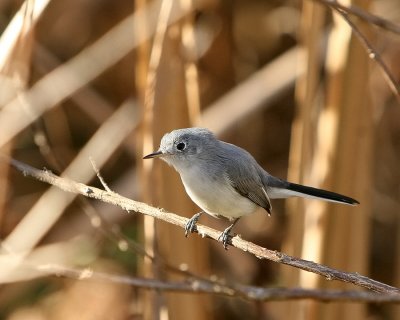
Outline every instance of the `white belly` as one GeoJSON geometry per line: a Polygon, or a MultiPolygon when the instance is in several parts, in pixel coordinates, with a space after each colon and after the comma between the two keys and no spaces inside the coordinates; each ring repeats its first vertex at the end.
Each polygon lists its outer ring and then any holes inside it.
{"type": "Polygon", "coordinates": [[[223,216],[231,220],[253,213],[257,209],[257,205],[245,197],[236,192],[225,177],[216,177],[224,183],[217,183],[214,177],[194,174],[186,174],[181,176],[181,178],[187,193],[194,202],[205,212],[213,216],[223,216]],[[191,177],[196,177],[195,179],[191,177]]]}

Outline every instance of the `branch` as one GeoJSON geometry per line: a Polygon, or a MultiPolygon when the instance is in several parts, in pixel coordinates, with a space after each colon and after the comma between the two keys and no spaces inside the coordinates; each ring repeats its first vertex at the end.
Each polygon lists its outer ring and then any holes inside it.
{"type": "Polygon", "coordinates": [[[329,7],[357,17],[363,20],[368,23],[375,25],[383,29],[400,35],[400,25],[394,23],[381,17],[375,15],[368,12],[357,6],[351,5],[346,6],[341,4],[336,0],[312,0],[318,2],[319,2],[329,7]]]}
{"type": "Polygon", "coordinates": [[[370,59],[374,60],[380,68],[383,74],[385,79],[396,98],[400,103],[400,84],[396,79],[378,52],[367,38],[349,16],[354,15],[362,19],[368,23],[374,24],[398,34],[400,34],[400,26],[394,24],[389,21],[369,13],[358,7],[351,6],[347,7],[340,4],[335,0],[313,0],[324,4],[334,11],[335,11],[342,17],[352,30],[354,34],[365,48],[370,59]]]}
{"type": "Polygon", "coordinates": [[[152,290],[158,290],[174,292],[213,294],[231,297],[240,297],[252,301],[272,301],[289,300],[312,299],[324,302],[336,301],[357,302],[392,303],[400,304],[400,295],[392,294],[381,294],[363,291],[337,290],[322,290],[295,288],[262,288],[251,286],[236,285],[230,286],[206,280],[190,279],[183,281],[165,281],[145,278],[111,274],[107,273],[99,272],[89,269],[80,269],[68,268],[57,265],[43,265],[36,268],[47,274],[67,277],[81,280],[88,279],[114,282],[152,290]]]}
{"type": "Polygon", "coordinates": [[[393,93],[400,103],[400,83],[396,79],[392,73],[389,68],[383,60],[381,56],[373,46],[371,42],[368,39],[361,31],[353,21],[349,18],[348,13],[339,8],[332,6],[335,11],[342,16],[342,17],[347,23],[351,28],[353,32],[358,38],[361,43],[365,48],[368,54],[369,58],[375,61],[381,69],[385,79],[393,93]]]}
{"type": "MultiPolygon", "coordinates": [[[[188,219],[172,213],[156,208],[150,206],[146,204],[128,199],[113,192],[109,192],[64,178],[59,177],[47,170],[39,170],[16,160],[3,156],[0,158],[8,162],[15,168],[20,171],[26,176],[30,176],[38,180],[55,186],[65,191],[86,196],[95,199],[118,206],[127,211],[132,211],[148,215],[183,228],[188,220],[188,219]]],[[[280,252],[271,250],[264,248],[242,239],[238,235],[229,240],[229,244],[243,251],[251,253],[260,259],[267,259],[279,263],[294,267],[323,276],[328,280],[338,280],[344,282],[351,283],[371,290],[376,292],[400,295],[400,289],[374,280],[356,273],[343,272],[314,262],[293,257],[280,252]]],[[[203,225],[197,225],[197,231],[203,238],[207,237],[217,241],[221,232],[203,225]]]]}

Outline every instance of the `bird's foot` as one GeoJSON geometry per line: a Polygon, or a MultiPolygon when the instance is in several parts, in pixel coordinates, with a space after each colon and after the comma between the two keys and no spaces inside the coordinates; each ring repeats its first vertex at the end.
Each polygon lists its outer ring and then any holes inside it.
{"type": "Polygon", "coordinates": [[[228,244],[230,240],[231,237],[232,239],[232,234],[230,232],[232,228],[232,226],[230,226],[224,230],[220,235],[218,238],[218,241],[222,242],[223,246],[225,250],[228,250],[228,244]]]}
{"type": "Polygon", "coordinates": [[[189,219],[185,226],[185,237],[188,237],[189,233],[193,233],[193,232],[197,231],[197,229],[196,225],[200,217],[203,213],[203,211],[201,211],[193,216],[193,217],[189,219]]]}
{"type": "Polygon", "coordinates": [[[228,227],[222,232],[218,238],[218,241],[222,242],[223,245],[225,250],[228,250],[228,246],[229,242],[233,236],[231,233],[231,231],[232,229],[239,220],[239,218],[236,218],[230,226],[228,227]]]}

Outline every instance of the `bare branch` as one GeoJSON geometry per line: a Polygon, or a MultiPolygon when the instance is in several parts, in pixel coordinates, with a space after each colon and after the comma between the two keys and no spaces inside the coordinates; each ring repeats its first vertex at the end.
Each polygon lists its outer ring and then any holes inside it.
{"type": "Polygon", "coordinates": [[[100,182],[106,191],[111,192],[113,192],[109,187],[107,183],[105,181],[100,173],[100,172],[95,162],[91,156],[89,159],[89,161],[90,161],[94,171],[95,171],[96,175],[98,178],[100,182]]]}
{"type": "Polygon", "coordinates": [[[359,7],[353,5],[345,6],[335,0],[312,0],[318,2],[319,2],[329,7],[334,8],[343,12],[347,14],[355,16],[363,20],[368,23],[375,25],[383,29],[400,35],[400,25],[394,23],[381,17],[375,15],[368,12],[364,10],[359,7]]]}
{"type": "MultiPolygon", "coordinates": [[[[25,175],[33,177],[38,180],[51,184],[65,191],[82,195],[121,207],[122,209],[136,212],[148,215],[183,228],[188,220],[188,219],[161,209],[155,208],[143,203],[131,200],[112,192],[109,192],[67,179],[61,178],[46,170],[39,170],[21,162],[3,156],[1,159],[8,162],[25,175]]],[[[280,252],[267,249],[242,239],[238,235],[229,240],[229,244],[244,251],[251,253],[260,259],[267,259],[279,263],[291,266],[323,276],[328,280],[338,280],[344,282],[350,283],[378,292],[400,295],[400,289],[377,281],[358,274],[340,271],[324,265],[290,256],[280,252]]],[[[218,241],[220,231],[201,225],[197,225],[197,231],[201,236],[213,239],[218,241]]]]}
{"type": "Polygon", "coordinates": [[[336,301],[357,302],[393,303],[400,304],[400,295],[392,294],[379,294],[371,292],[348,290],[322,290],[295,288],[263,288],[251,286],[235,285],[227,285],[208,280],[190,279],[183,281],[165,281],[145,278],[111,274],[107,273],[99,272],[89,269],[80,269],[68,268],[57,265],[43,265],[38,267],[39,271],[49,274],[82,280],[87,279],[109,281],[125,284],[146,289],[169,291],[176,292],[212,294],[234,297],[240,297],[252,301],[273,301],[288,300],[311,299],[318,300],[324,302],[336,301]]]}
{"type": "Polygon", "coordinates": [[[400,33],[400,27],[388,21],[368,13],[357,7],[348,7],[341,5],[335,0],[313,0],[324,4],[342,16],[342,17],[351,28],[353,33],[357,36],[363,46],[365,47],[369,57],[377,63],[381,70],[391,90],[400,103],[400,83],[396,79],[380,55],[368,39],[351,19],[348,15],[353,14],[369,23],[381,26],[384,26],[393,32],[400,33]]]}

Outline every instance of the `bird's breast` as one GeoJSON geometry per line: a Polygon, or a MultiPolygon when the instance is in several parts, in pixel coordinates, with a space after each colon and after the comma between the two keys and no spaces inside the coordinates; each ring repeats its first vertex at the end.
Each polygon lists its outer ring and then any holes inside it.
{"type": "Polygon", "coordinates": [[[228,178],[224,173],[212,172],[191,167],[190,169],[180,173],[186,191],[190,198],[203,210],[207,213],[213,216],[223,216],[229,219],[233,219],[253,213],[257,207],[257,205],[245,197],[239,194],[232,186],[228,178]]]}

